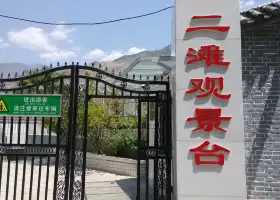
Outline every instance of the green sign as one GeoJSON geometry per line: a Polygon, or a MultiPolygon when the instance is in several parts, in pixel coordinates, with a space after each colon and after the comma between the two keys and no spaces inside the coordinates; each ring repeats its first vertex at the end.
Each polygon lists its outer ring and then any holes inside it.
{"type": "Polygon", "coordinates": [[[19,116],[42,117],[60,117],[61,115],[61,95],[43,95],[45,94],[39,95],[40,94],[33,95],[29,94],[25,95],[17,94],[0,94],[0,116],[19,116]]]}

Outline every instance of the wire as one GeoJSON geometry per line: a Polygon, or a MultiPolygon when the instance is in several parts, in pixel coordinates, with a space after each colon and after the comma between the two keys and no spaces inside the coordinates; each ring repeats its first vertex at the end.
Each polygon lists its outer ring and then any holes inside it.
{"type": "Polygon", "coordinates": [[[100,25],[105,24],[118,22],[128,20],[145,17],[148,16],[156,14],[172,8],[175,6],[170,6],[153,12],[140,15],[131,17],[117,19],[108,21],[98,22],[86,22],[68,23],[54,23],[50,22],[38,21],[27,19],[15,17],[4,15],[0,14],[0,17],[4,18],[11,19],[28,22],[39,24],[48,25],[64,25],[68,26],[77,25],[100,25]]]}

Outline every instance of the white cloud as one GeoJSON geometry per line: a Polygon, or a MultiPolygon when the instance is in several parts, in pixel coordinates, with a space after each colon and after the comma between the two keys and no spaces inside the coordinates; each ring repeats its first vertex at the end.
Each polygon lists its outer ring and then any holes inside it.
{"type": "Polygon", "coordinates": [[[240,9],[243,9],[241,10],[246,9],[256,6],[254,5],[256,5],[256,1],[254,0],[240,0],[240,9]]]}
{"type": "Polygon", "coordinates": [[[141,48],[139,48],[133,47],[129,49],[128,50],[125,55],[131,55],[139,53],[146,50],[147,49],[141,48]]]}
{"type": "Polygon", "coordinates": [[[121,53],[123,52],[116,51],[112,51],[111,53],[106,55],[106,56],[101,59],[101,61],[111,61],[121,57],[125,55],[126,54],[121,53]]]}
{"type": "MultiPolygon", "coordinates": [[[[57,40],[64,40],[68,39],[70,33],[71,33],[77,29],[75,28],[67,28],[63,25],[57,25],[53,31],[49,34],[52,39],[57,40]]],[[[70,41],[74,42],[72,40],[68,40],[68,42],[70,41]]]]}
{"type": "Polygon", "coordinates": [[[94,49],[96,50],[91,51],[83,57],[86,59],[91,59],[98,60],[106,56],[105,52],[103,52],[103,51],[99,49],[94,49]]]}
{"type": "Polygon", "coordinates": [[[10,47],[10,44],[6,42],[5,43],[1,37],[0,38],[0,49],[10,47]]]}
{"type": "Polygon", "coordinates": [[[57,51],[58,49],[54,43],[53,45],[48,36],[42,29],[33,27],[28,27],[30,28],[23,29],[19,31],[12,31],[8,32],[8,38],[10,42],[18,45],[19,47],[26,48],[33,51],[42,52],[48,52],[57,51]]]}
{"type": "Polygon", "coordinates": [[[90,60],[103,61],[111,61],[116,59],[125,55],[129,55],[136,54],[140,52],[147,50],[143,48],[132,47],[126,51],[113,51],[109,53],[105,52],[100,49],[96,49],[92,51],[91,51],[84,56],[84,59],[90,60]]]}
{"type": "MultiPolygon", "coordinates": [[[[50,33],[46,32],[42,29],[33,27],[28,27],[28,28],[16,31],[12,31],[8,32],[8,38],[10,42],[15,44],[22,48],[25,48],[38,53],[38,56],[43,59],[49,61],[58,61],[67,60],[76,57],[76,52],[68,50],[64,50],[58,47],[55,43],[54,37],[57,40],[63,40],[67,38],[69,33],[75,29],[66,29],[62,26],[57,26],[54,31],[50,33]]],[[[1,42],[0,45],[1,48],[1,42]]]]}
{"type": "Polygon", "coordinates": [[[76,57],[76,53],[72,51],[58,51],[56,52],[42,53],[39,55],[40,57],[41,58],[48,61],[66,61],[72,58],[75,58],[76,57]]]}

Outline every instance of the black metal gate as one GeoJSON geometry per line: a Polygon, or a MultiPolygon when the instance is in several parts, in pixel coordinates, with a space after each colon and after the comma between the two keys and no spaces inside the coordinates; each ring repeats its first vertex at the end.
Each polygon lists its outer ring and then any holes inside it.
{"type": "Polygon", "coordinates": [[[172,191],[171,180],[171,146],[172,142],[171,133],[171,100],[168,78],[160,77],[129,76],[121,77],[104,69],[100,66],[92,66],[73,64],[68,66],[65,62],[65,66],[47,67],[35,70],[31,70],[20,75],[16,74],[12,78],[10,74],[6,77],[0,76],[0,92],[11,94],[62,94],[62,113],[60,118],[45,117],[3,116],[0,123],[0,199],[40,200],[59,199],[63,200],[90,199],[86,192],[86,168],[88,137],[88,121],[93,116],[89,116],[89,103],[98,99],[101,103],[105,99],[124,99],[133,101],[132,105],[135,105],[137,119],[137,165],[136,190],[131,199],[142,200],[155,200],[159,199],[170,200],[172,191]]]}

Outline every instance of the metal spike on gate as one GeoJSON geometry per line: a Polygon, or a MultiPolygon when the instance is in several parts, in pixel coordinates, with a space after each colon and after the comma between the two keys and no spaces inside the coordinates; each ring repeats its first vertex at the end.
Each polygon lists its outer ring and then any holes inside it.
{"type": "Polygon", "coordinates": [[[32,70],[30,68],[29,73],[30,76],[32,74],[32,70]]]}
{"type": "Polygon", "coordinates": [[[8,78],[10,78],[10,73],[8,73],[8,78]]]}
{"type": "Polygon", "coordinates": [[[22,75],[23,77],[25,74],[23,70],[22,75]]]}
{"type": "Polygon", "coordinates": [[[119,76],[121,76],[121,71],[119,71],[119,76]]]}
{"type": "Polygon", "coordinates": [[[44,64],[43,69],[44,70],[46,70],[46,66],[44,64]]]}
{"type": "Polygon", "coordinates": [[[112,71],[113,76],[115,73],[114,68],[112,71]]]}
{"type": "Polygon", "coordinates": [[[100,70],[102,66],[100,65],[102,64],[99,64],[99,68],[100,70]]]}
{"type": "Polygon", "coordinates": [[[126,77],[128,80],[128,74],[127,72],[126,77]]]}
{"type": "Polygon", "coordinates": [[[17,74],[18,75],[16,71],[15,76],[15,78],[17,78],[17,74]]]}
{"type": "Polygon", "coordinates": [[[87,63],[85,61],[84,66],[87,66],[87,63]]]}
{"type": "Polygon", "coordinates": [[[52,64],[50,64],[50,68],[52,68],[52,64]]]}
{"type": "Polygon", "coordinates": [[[147,80],[149,80],[149,76],[147,74],[147,80]]]}
{"type": "Polygon", "coordinates": [[[67,66],[67,62],[65,62],[64,65],[67,66]]]}
{"type": "Polygon", "coordinates": [[[163,76],[161,76],[161,81],[163,81],[163,76]]]}
{"type": "Polygon", "coordinates": [[[79,64],[79,62],[76,62],[76,66],[80,65],[79,64]]]}
{"type": "Polygon", "coordinates": [[[106,65],[105,70],[106,72],[108,69],[106,65]]]}
{"type": "Polygon", "coordinates": [[[3,71],[1,74],[1,78],[3,78],[3,71]]]}
{"type": "Polygon", "coordinates": [[[92,67],[94,67],[94,63],[92,63],[92,67]]]}
{"type": "Polygon", "coordinates": [[[133,81],[135,78],[135,74],[133,74],[133,81]]]}
{"type": "Polygon", "coordinates": [[[142,75],[139,76],[140,80],[142,80],[142,75]]]}
{"type": "Polygon", "coordinates": [[[72,62],[73,67],[74,66],[74,62],[72,62]]]}
{"type": "Polygon", "coordinates": [[[39,71],[38,67],[36,70],[37,74],[39,71]]]}
{"type": "Polygon", "coordinates": [[[170,76],[168,74],[167,79],[169,82],[170,80],[170,76]]]}
{"type": "Polygon", "coordinates": [[[154,80],[156,80],[156,75],[154,75],[154,80]]]}
{"type": "Polygon", "coordinates": [[[59,61],[58,63],[57,61],[57,67],[61,66],[60,65],[59,61]]]}

